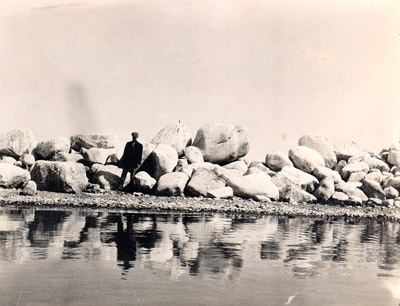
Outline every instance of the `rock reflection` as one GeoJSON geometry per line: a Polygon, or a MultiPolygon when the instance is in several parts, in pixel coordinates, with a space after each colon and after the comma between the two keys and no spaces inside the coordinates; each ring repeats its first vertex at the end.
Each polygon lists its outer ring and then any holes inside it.
{"type": "Polygon", "coordinates": [[[120,267],[125,276],[130,270],[138,267],[166,273],[174,278],[184,275],[233,279],[237,277],[245,265],[270,264],[278,265],[290,271],[294,277],[303,278],[318,275],[325,269],[338,265],[350,268],[360,262],[375,262],[380,271],[378,275],[388,275],[388,271],[399,269],[400,233],[399,223],[384,221],[362,220],[357,221],[333,220],[324,220],[307,218],[226,216],[207,214],[139,214],[101,210],[48,210],[18,209],[4,206],[0,211],[0,260],[19,262],[38,259],[55,258],[66,260],[98,260],[107,261],[120,267]]]}

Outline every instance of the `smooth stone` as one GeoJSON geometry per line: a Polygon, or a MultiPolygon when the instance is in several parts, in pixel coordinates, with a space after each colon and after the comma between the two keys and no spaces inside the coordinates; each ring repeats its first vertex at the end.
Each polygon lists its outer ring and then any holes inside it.
{"type": "Polygon", "coordinates": [[[180,157],[183,153],[185,148],[191,144],[192,140],[192,135],[190,131],[187,126],[181,123],[171,124],[168,125],[158,132],[156,136],[150,142],[157,145],[159,144],[163,144],[172,146],[177,152],[180,157]]]}
{"type": "Polygon", "coordinates": [[[305,146],[310,148],[318,152],[323,158],[325,162],[325,166],[328,168],[333,168],[337,163],[337,159],[333,147],[327,139],[321,136],[315,135],[303,135],[298,141],[298,145],[301,146],[305,146]]]}
{"type": "Polygon", "coordinates": [[[183,195],[184,193],[185,187],[189,179],[189,178],[185,173],[179,172],[174,172],[170,173],[167,173],[161,176],[158,181],[156,189],[156,194],[161,195],[170,196],[174,196],[183,195]]]}
{"type": "Polygon", "coordinates": [[[139,171],[134,177],[134,181],[135,187],[138,191],[146,193],[151,193],[154,187],[157,183],[157,181],[153,178],[146,172],[143,171],[139,171]]]}
{"type": "Polygon", "coordinates": [[[365,178],[367,174],[364,172],[353,172],[355,173],[351,173],[347,180],[347,182],[360,182],[365,178]]]}
{"type": "Polygon", "coordinates": [[[228,186],[232,187],[234,195],[244,198],[252,198],[257,195],[264,195],[271,199],[275,200],[279,200],[279,190],[277,186],[273,183],[268,175],[264,173],[260,173],[256,174],[248,175],[246,176],[233,178],[227,181],[228,186]]]}
{"type": "Polygon", "coordinates": [[[385,198],[385,194],[383,189],[381,188],[380,183],[379,183],[374,180],[369,180],[365,179],[362,183],[362,189],[366,195],[366,196],[370,198],[374,198],[382,200],[386,199],[385,198]]]}
{"type": "Polygon", "coordinates": [[[95,164],[91,167],[91,171],[95,174],[93,174],[93,183],[98,184],[102,189],[107,190],[114,190],[118,189],[120,181],[120,178],[122,174],[122,169],[121,169],[114,165],[107,165],[95,164]]]}
{"type": "Polygon", "coordinates": [[[207,196],[207,197],[212,198],[219,198],[223,199],[228,198],[232,198],[234,194],[233,193],[233,189],[230,187],[224,187],[220,188],[214,189],[208,191],[207,196]]]}
{"type": "Polygon", "coordinates": [[[390,150],[388,154],[387,159],[388,163],[392,165],[393,166],[399,166],[400,164],[400,151],[398,150],[390,150]]]}
{"type": "Polygon", "coordinates": [[[343,182],[343,181],[340,175],[337,171],[331,169],[324,166],[319,166],[315,168],[314,169],[312,173],[318,180],[323,180],[324,178],[331,177],[334,181],[335,183],[339,183],[343,182]]]}
{"type": "Polygon", "coordinates": [[[280,198],[285,201],[286,201],[290,203],[306,203],[313,202],[317,200],[313,195],[301,189],[297,186],[292,185],[294,186],[289,186],[283,190],[280,198]]]}
{"type": "Polygon", "coordinates": [[[318,182],[317,178],[294,167],[286,166],[271,179],[274,184],[279,188],[280,192],[285,187],[289,185],[295,185],[309,192],[314,192],[315,186],[318,182]]]}
{"type": "Polygon", "coordinates": [[[150,154],[147,159],[143,162],[138,171],[144,171],[157,180],[164,174],[172,172],[175,168],[178,162],[178,155],[176,150],[172,146],[163,144],[158,144],[150,154]]]}
{"type": "Polygon", "coordinates": [[[85,161],[92,163],[94,163],[105,164],[109,155],[114,154],[115,154],[115,149],[94,148],[86,149],[87,148],[82,148],[80,153],[85,161]]]}
{"type": "Polygon", "coordinates": [[[331,177],[325,177],[320,183],[320,184],[316,190],[315,189],[314,196],[318,199],[324,201],[326,201],[332,196],[335,191],[335,187],[333,178],[331,177]]]}
{"type": "Polygon", "coordinates": [[[343,192],[336,191],[332,194],[331,199],[331,200],[341,202],[347,201],[350,198],[343,192]]]}
{"type": "Polygon", "coordinates": [[[32,131],[28,129],[16,129],[0,134],[0,155],[5,155],[13,157],[18,160],[20,156],[26,153],[31,153],[32,149],[36,146],[36,140],[32,131]]]}
{"type": "Polygon", "coordinates": [[[201,163],[204,162],[204,159],[202,154],[199,148],[193,146],[189,146],[184,149],[184,155],[187,159],[189,164],[197,163],[201,163]]]}
{"type": "Polygon", "coordinates": [[[223,165],[235,161],[244,156],[248,153],[250,147],[249,145],[248,134],[246,130],[239,126],[235,126],[221,123],[217,123],[213,124],[207,124],[201,127],[197,132],[192,146],[199,148],[205,161],[223,165]]]}
{"type": "Polygon", "coordinates": [[[209,190],[217,189],[220,188],[225,187],[226,183],[223,179],[218,176],[213,172],[204,168],[199,168],[195,170],[186,186],[185,193],[190,196],[202,196],[206,197],[209,190]]]}
{"type": "Polygon", "coordinates": [[[29,180],[25,186],[23,188],[20,193],[22,195],[32,196],[36,195],[37,191],[37,186],[35,182],[31,180],[29,180]]]}
{"type": "Polygon", "coordinates": [[[0,163],[0,186],[2,187],[9,188],[13,188],[21,186],[26,184],[31,177],[29,171],[23,169],[12,164],[8,163],[0,163]]]}
{"type": "Polygon", "coordinates": [[[231,170],[236,170],[241,176],[248,170],[248,166],[247,165],[244,161],[240,160],[238,161],[237,161],[224,165],[223,168],[231,170]]]}
{"type": "Polygon", "coordinates": [[[23,165],[29,168],[30,167],[35,163],[35,158],[32,154],[26,153],[25,153],[20,157],[19,161],[21,161],[23,165]]]}
{"type": "Polygon", "coordinates": [[[44,141],[39,142],[34,149],[35,154],[37,154],[38,158],[41,159],[48,160],[52,158],[57,152],[63,152],[68,153],[70,150],[70,142],[68,138],[64,137],[59,137],[55,138],[44,141]]]}
{"type": "Polygon", "coordinates": [[[389,187],[384,188],[384,191],[386,199],[394,199],[398,197],[399,197],[399,191],[391,186],[387,186],[389,187]]]}
{"type": "Polygon", "coordinates": [[[90,133],[86,134],[77,134],[70,137],[70,144],[73,150],[79,152],[83,148],[88,149],[93,148],[112,149],[116,149],[118,146],[118,136],[114,133],[90,133]]]}
{"type": "Polygon", "coordinates": [[[363,162],[358,162],[350,164],[349,164],[342,169],[341,171],[341,175],[344,180],[348,180],[348,179],[352,173],[359,172],[363,172],[368,173],[369,169],[369,165],[367,163],[363,162]]]}
{"type": "Polygon", "coordinates": [[[293,163],[285,153],[281,151],[276,151],[274,152],[266,155],[265,159],[265,163],[271,170],[276,171],[281,171],[285,166],[289,166],[293,167],[293,163]]]}
{"type": "Polygon", "coordinates": [[[321,155],[316,151],[308,147],[303,146],[299,146],[289,150],[289,158],[293,163],[295,167],[307,173],[311,173],[316,167],[321,166],[325,166],[325,162],[321,155]]]}
{"type": "Polygon", "coordinates": [[[88,185],[88,180],[86,176],[86,171],[84,166],[79,163],[44,161],[37,161],[33,167],[31,172],[32,180],[35,181],[39,190],[53,191],[58,192],[74,192],[78,194],[82,192],[88,185]]]}

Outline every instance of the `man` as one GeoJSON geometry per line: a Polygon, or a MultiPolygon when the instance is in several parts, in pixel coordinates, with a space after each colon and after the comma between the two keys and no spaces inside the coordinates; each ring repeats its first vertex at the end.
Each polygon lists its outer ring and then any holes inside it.
{"type": "Polygon", "coordinates": [[[133,183],[133,178],[141,163],[143,147],[142,144],[137,141],[139,134],[138,132],[131,132],[132,141],[128,142],[125,146],[123,155],[119,161],[119,165],[123,170],[120,180],[120,188],[122,189],[124,183],[128,172],[130,172],[131,177],[130,178],[130,182],[133,183]]]}

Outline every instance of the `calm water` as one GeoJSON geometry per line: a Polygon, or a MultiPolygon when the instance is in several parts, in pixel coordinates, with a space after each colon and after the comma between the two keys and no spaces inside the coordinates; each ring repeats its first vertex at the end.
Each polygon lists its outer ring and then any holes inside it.
{"type": "Polygon", "coordinates": [[[363,220],[359,221],[323,220],[308,218],[228,216],[215,214],[144,214],[97,210],[59,209],[55,210],[9,207],[0,207],[0,305],[218,305],[400,305],[400,224],[383,221],[363,220]]]}

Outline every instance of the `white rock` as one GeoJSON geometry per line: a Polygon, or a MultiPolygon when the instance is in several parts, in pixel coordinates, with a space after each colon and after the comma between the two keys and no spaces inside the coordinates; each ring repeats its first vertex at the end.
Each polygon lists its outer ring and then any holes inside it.
{"type": "Polygon", "coordinates": [[[226,164],[246,155],[249,150],[248,132],[239,126],[235,126],[219,123],[214,124],[208,124],[203,126],[197,131],[193,146],[198,147],[202,153],[203,157],[205,161],[220,164],[226,164]]]}
{"type": "Polygon", "coordinates": [[[184,193],[185,187],[189,179],[189,178],[185,173],[179,172],[171,172],[173,173],[168,173],[161,176],[158,181],[156,189],[156,193],[159,195],[174,196],[179,195],[183,195],[184,193]]]}
{"type": "Polygon", "coordinates": [[[276,185],[272,182],[270,177],[264,173],[256,174],[233,178],[227,181],[227,185],[233,188],[234,195],[244,198],[252,198],[258,195],[264,195],[271,199],[275,200],[279,200],[279,191],[276,185]]]}
{"type": "Polygon", "coordinates": [[[224,180],[217,176],[214,172],[210,171],[205,168],[200,168],[195,170],[186,187],[185,192],[186,193],[191,196],[207,196],[208,191],[220,188],[225,187],[226,184],[224,180]]]}
{"type": "Polygon", "coordinates": [[[280,171],[286,166],[293,166],[293,164],[290,160],[288,156],[284,153],[280,151],[276,151],[274,152],[266,155],[265,162],[265,163],[271,170],[276,171],[280,171]]]}
{"type": "Polygon", "coordinates": [[[87,149],[83,148],[82,147],[80,154],[82,155],[83,159],[89,162],[94,163],[105,164],[107,159],[109,155],[114,154],[115,154],[115,149],[94,148],[87,149]]]}
{"type": "Polygon", "coordinates": [[[157,133],[157,135],[152,139],[151,143],[156,144],[164,144],[172,146],[177,152],[179,156],[183,154],[185,147],[191,144],[191,139],[192,135],[187,126],[181,123],[176,124],[171,124],[165,127],[157,133]]]}
{"type": "Polygon", "coordinates": [[[325,166],[328,168],[332,168],[336,165],[337,161],[336,155],[334,151],[333,147],[327,139],[321,136],[313,135],[303,135],[298,141],[298,145],[301,146],[305,146],[310,148],[318,152],[323,158],[325,162],[325,166]]]}
{"type": "Polygon", "coordinates": [[[17,159],[24,153],[30,153],[36,144],[36,140],[31,130],[27,129],[17,129],[4,133],[0,134],[0,155],[6,155],[11,156],[17,159]]]}
{"type": "Polygon", "coordinates": [[[289,151],[289,157],[293,163],[295,167],[307,173],[311,173],[316,167],[321,166],[325,166],[325,162],[321,155],[316,151],[310,148],[303,146],[299,146],[290,150],[289,151]]]}
{"type": "Polygon", "coordinates": [[[153,178],[147,173],[143,171],[139,171],[134,177],[135,187],[136,187],[138,191],[148,193],[150,193],[153,189],[157,182],[154,178],[153,178]]]}
{"type": "Polygon", "coordinates": [[[70,142],[72,149],[78,152],[83,148],[88,149],[92,148],[115,149],[118,147],[118,136],[114,133],[89,133],[87,134],[77,134],[70,137],[70,142]]]}
{"type": "Polygon", "coordinates": [[[178,155],[176,150],[171,146],[163,144],[158,144],[153,151],[143,163],[139,169],[139,171],[144,171],[157,180],[163,175],[167,173],[172,172],[175,168],[178,162],[178,155]]]}
{"type": "Polygon", "coordinates": [[[39,142],[36,146],[34,150],[36,154],[37,154],[39,158],[47,160],[51,159],[57,152],[64,152],[68,153],[70,150],[70,142],[68,138],[64,137],[59,137],[55,138],[44,141],[39,142]]]}
{"type": "Polygon", "coordinates": [[[229,198],[233,197],[233,189],[230,187],[220,187],[222,188],[213,189],[208,191],[207,196],[207,197],[214,198],[229,198]]]}
{"type": "Polygon", "coordinates": [[[85,167],[79,163],[44,161],[37,161],[34,166],[31,172],[32,180],[35,181],[39,190],[62,192],[72,192],[79,193],[85,189],[88,185],[88,181],[86,174],[85,167]]]}
{"type": "Polygon", "coordinates": [[[28,171],[9,163],[0,163],[0,186],[3,187],[8,188],[12,188],[20,186],[26,184],[30,178],[30,174],[28,171]]]}
{"type": "Polygon", "coordinates": [[[184,155],[187,159],[189,164],[198,163],[203,163],[204,161],[203,155],[202,154],[200,150],[196,147],[192,146],[189,146],[184,149],[184,155]]]}
{"type": "Polygon", "coordinates": [[[389,163],[394,166],[399,166],[400,164],[400,151],[396,150],[390,150],[387,157],[388,163],[389,163]]]}

